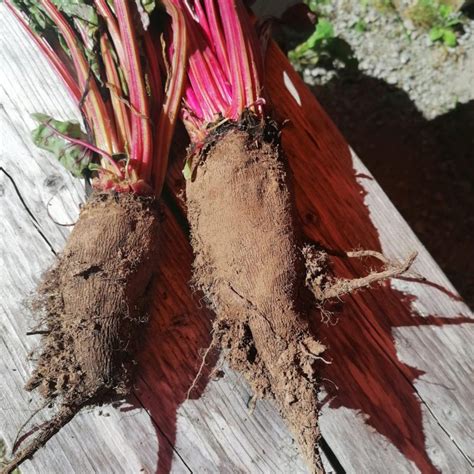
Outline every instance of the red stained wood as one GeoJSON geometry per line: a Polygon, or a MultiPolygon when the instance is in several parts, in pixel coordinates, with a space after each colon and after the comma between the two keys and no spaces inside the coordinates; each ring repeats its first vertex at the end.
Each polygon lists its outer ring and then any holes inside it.
{"type": "MultiPolygon", "coordinates": [[[[421,406],[422,401],[414,383],[424,372],[400,362],[391,330],[398,327],[458,325],[473,322],[469,313],[442,317],[435,315],[419,315],[412,309],[414,296],[403,294],[386,283],[369,290],[345,297],[340,304],[328,305],[328,310],[334,311],[334,324],[321,324],[321,313],[314,307],[312,313],[315,332],[328,348],[326,356],[333,363],[321,366],[321,380],[327,395],[325,401],[333,409],[344,407],[359,411],[366,416],[366,422],[391,443],[423,473],[439,472],[427,453],[421,406]]],[[[381,240],[364,199],[366,192],[357,179],[372,177],[355,171],[349,146],[312,94],[289,64],[287,59],[275,45],[271,44],[267,55],[266,74],[266,92],[270,98],[276,117],[281,123],[287,120],[282,132],[282,142],[292,176],[299,216],[306,238],[338,253],[358,248],[382,251],[381,240]],[[287,75],[299,95],[301,106],[288,91],[282,74],[287,75]]],[[[359,277],[380,264],[367,258],[363,262],[343,258],[334,258],[332,262],[334,274],[340,277],[359,277]]],[[[174,149],[175,159],[167,184],[181,197],[183,182],[180,170],[184,153],[183,141],[174,149]]],[[[438,287],[440,293],[458,301],[460,297],[449,289],[435,283],[418,283],[438,287]]],[[[332,446],[337,456],[351,442],[357,447],[357,440],[340,439],[337,446],[332,446]]],[[[176,202],[184,209],[183,201],[179,197],[176,202]]]]}
{"type": "MultiPolygon", "coordinates": [[[[328,355],[334,362],[322,368],[322,376],[332,382],[325,384],[331,408],[342,406],[363,411],[368,417],[367,422],[387,438],[424,473],[437,471],[426,453],[420,401],[413,384],[421,372],[398,361],[391,328],[403,326],[458,324],[472,322],[469,316],[443,318],[436,315],[422,317],[413,312],[410,298],[386,284],[370,291],[362,291],[350,297],[343,298],[342,308],[336,325],[319,325],[318,330],[324,343],[328,344],[328,355]]],[[[373,223],[367,206],[364,201],[365,191],[357,181],[349,146],[306,87],[298,87],[302,107],[281,87],[284,70],[294,84],[300,84],[301,80],[288,65],[286,59],[273,44],[268,55],[267,70],[268,93],[280,120],[290,119],[283,131],[283,143],[295,184],[296,202],[306,236],[310,239],[336,251],[347,251],[356,247],[382,251],[378,230],[373,223]]],[[[334,273],[339,276],[353,277],[366,273],[371,261],[358,262],[347,259],[333,259],[334,273]]]]}

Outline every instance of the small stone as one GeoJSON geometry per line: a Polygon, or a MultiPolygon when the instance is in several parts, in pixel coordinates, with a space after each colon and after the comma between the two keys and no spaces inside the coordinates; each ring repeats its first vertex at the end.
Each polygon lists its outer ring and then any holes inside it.
{"type": "Polygon", "coordinates": [[[398,80],[396,76],[394,75],[389,75],[387,78],[387,83],[391,85],[393,85],[397,84],[398,80]]]}
{"type": "Polygon", "coordinates": [[[405,19],[403,22],[403,26],[408,30],[410,31],[414,31],[415,30],[415,26],[411,20],[409,19],[405,19]]]}

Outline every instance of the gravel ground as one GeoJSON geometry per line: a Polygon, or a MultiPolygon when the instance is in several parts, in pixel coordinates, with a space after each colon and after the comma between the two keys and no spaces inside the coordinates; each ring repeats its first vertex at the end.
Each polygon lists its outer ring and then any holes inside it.
{"type": "MultiPolygon", "coordinates": [[[[396,11],[392,10],[379,11],[372,7],[364,7],[360,0],[334,0],[321,7],[322,13],[333,22],[336,35],[345,40],[351,47],[358,62],[358,69],[369,76],[381,79],[391,85],[396,85],[407,93],[418,109],[426,118],[431,119],[450,110],[459,103],[466,103],[474,99],[474,88],[472,82],[474,75],[474,21],[468,19],[463,26],[464,31],[458,38],[458,45],[450,49],[438,42],[433,44],[426,32],[415,28],[409,20],[402,21],[396,11]],[[354,28],[362,20],[366,31],[360,32],[354,28]]],[[[311,68],[304,70],[304,78],[310,84],[321,84],[331,78],[331,73],[327,74],[322,68],[311,68]]]]}

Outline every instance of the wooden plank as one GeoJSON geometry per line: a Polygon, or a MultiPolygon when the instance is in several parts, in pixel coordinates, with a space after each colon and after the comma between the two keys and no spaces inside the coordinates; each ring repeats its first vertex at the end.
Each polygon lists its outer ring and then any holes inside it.
{"type": "MultiPolygon", "coordinates": [[[[444,472],[465,472],[472,467],[473,449],[472,397],[468,385],[472,377],[472,313],[460,299],[452,286],[376,183],[347,145],[333,124],[280,52],[273,45],[267,63],[268,88],[270,96],[278,98],[275,107],[280,118],[291,118],[283,134],[283,141],[296,185],[297,204],[306,234],[309,238],[335,250],[346,250],[358,247],[382,250],[387,256],[401,259],[414,250],[420,252],[412,271],[427,278],[427,282],[419,281],[396,280],[369,292],[361,292],[346,300],[337,327],[321,326],[321,333],[332,351],[334,364],[326,367],[323,375],[332,382],[326,388],[330,395],[335,397],[329,405],[359,411],[369,416],[366,422],[387,438],[408,458],[414,461],[422,472],[429,472],[430,461],[444,472]],[[388,377],[388,365],[374,363],[373,357],[377,352],[367,353],[372,344],[379,347],[390,359],[406,383],[398,382],[394,372],[388,377]],[[397,328],[403,328],[403,339],[399,339],[397,328]],[[405,360],[418,363],[413,366],[405,364],[405,360]],[[293,84],[293,95],[290,90],[285,84],[293,84]]],[[[368,267],[355,261],[334,261],[337,275],[358,275],[368,267]]],[[[360,456],[356,452],[351,460],[346,445],[331,446],[348,470],[360,456]]],[[[323,435],[328,435],[326,422],[323,417],[323,435]]],[[[340,430],[338,440],[344,439],[344,430],[340,430]]]]}
{"type": "MultiPolygon", "coordinates": [[[[411,309],[398,290],[388,287],[348,300],[338,326],[317,328],[330,346],[328,354],[336,361],[322,374],[340,386],[337,393],[328,381],[326,389],[332,400],[323,409],[322,426],[325,437],[347,472],[414,471],[416,467],[429,469],[431,461],[447,472],[468,472],[469,465],[444,430],[448,430],[457,444],[461,439],[469,446],[469,426],[462,427],[470,403],[458,374],[469,349],[467,331],[456,316],[469,316],[465,307],[432,286],[403,281],[405,293],[417,295],[411,309]],[[422,394],[424,405],[417,392],[449,376],[449,391],[437,386],[435,393],[422,394]],[[429,333],[419,334],[420,323],[414,311],[437,316],[422,320],[438,327],[423,326],[429,333]],[[447,356],[435,360],[451,342],[457,342],[447,356]],[[440,418],[444,407],[451,410],[453,420],[440,418]],[[402,361],[424,368],[423,376],[402,361]],[[425,354],[426,348],[434,348],[434,353],[425,354]],[[453,324],[446,331],[448,318],[453,324]]],[[[260,404],[251,418],[245,406],[248,393],[244,383],[228,369],[224,378],[204,385],[185,402],[186,392],[200,364],[199,348],[208,344],[209,314],[198,310],[186,285],[189,278],[190,250],[172,216],[168,214],[163,253],[171,259],[164,268],[151,328],[135,405],[145,406],[159,427],[155,430],[151,421],[141,409],[132,409],[126,430],[120,429],[121,411],[88,426],[90,414],[84,414],[69,426],[82,434],[82,453],[69,439],[66,431],[28,466],[29,472],[84,472],[84,459],[89,459],[86,469],[103,465],[114,472],[132,472],[138,464],[165,472],[192,469],[213,472],[305,472],[282,422],[268,403],[260,404]]],[[[298,204],[307,234],[339,248],[382,245],[386,253],[422,248],[375,183],[359,177],[369,190],[366,198],[370,207],[370,216],[362,201],[350,152],[337,131],[289,69],[285,82],[282,67],[287,65],[273,50],[269,88],[273,96],[283,99],[275,105],[281,117],[291,116],[296,127],[286,129],[284,138],[298,153],[289,157],[297,182],[298,204]],[[303,114],[284,83],[293,85],[304,107],[303,114]],[[335,224],[348,221],[343,236],[335,224]],[[309,161],[302,158],[314,155],[318,159],[309,161]]],[[[31,111],[62,112],[70,116],[72,111],[56,81],[35,51],[1,11],[1,79],[2,126],[6,136],[25,137],[31,125],[26,117],[31,111]]],[[[20,162],[40,154],[32,147],[18,155],[20,137],[4,150],[1,163],[17,167],[23,197],[38,222],[35,227],[24,215],[20,225],[32,236],[36,233],[47,248],[59,249],[68,230],[55,225],[48,216],[45,207],[53,192],[45,186],[57,169],[46,154],[35,164],[19,167],[20,162]],[[48,172],[32,168],[45,166],[51,164],[48,172]],[[38,225],[46,240],[38,234],[38,225]]],[[[24,419],[15,395],[28,372],[23,364],[27,349],[17,349],[24,343],[24,326],[2,336],[11,355],[8,363],[22,372],[7,391],[5,405],[11,408],[7,420],[1,419],[1,428],[24,419]]],[[[17,267],[8,266],[5,295],[17,302],[34,287],[34,280],[49,263],[45,262],[12,279],[17,267]],[[25,273],[31,282],[29,287],[21,283],[25,273]]],[[[59,173],[66,184],[55,204],[54,220],[73,219],[78,200],[66,194],[81,195],[71,180],[59,173]]],[[[453,291],[438,268],[425,252],[417,265],[440,288],[453,291]]],[[[17,227],[1,243],[15,255],[17,251],[32,266],[29,248],[18,251],[12,244],[17,227]]],[[[335,270],[356,273],[365,269],[343,263],[335,270]]],[[[14,307],[5,324],[17,324],[18,307],[14,307]]],[[[15,216],[26,211],[19,203],[12,211],[15,216]]],[[[4,435],[10,444],[15,426],[4,435]]],[[[11,215],[1,222],[15,222],[11,215]]],[[[46,250],[33,248],[35,255],[46,250]]]]}
{"type": "MultiPolygon", "coordinates": [[[[38,396],[25,392],[22,387],[31,372],[33,364],[28,359],[28,355],[38,343],[38,337],[25,337],[25,333],[34,323],[29,309],[24,300],[34,288],[40,275],[52,262],[54,256],[48,243],[38,230],[31,215],[23,206],[15,186],[26,195],[28,190],[21,176],[14,182],[1,170],[0,175],[0,186],[2,190],[2,204],[0,208],[0,217],[2,224],[0,240],[2,263],[0,293],[1,304],[0,389],[2,396],[0,416],[0,436],[10,448],[22,423],[42,405],[38,396]]],[[[115,466],[118,472],[127,472],[119,467],[126,464],[137,471],[143,466],[152,470],[156,462],[156,452],[151,451],[140,457],[140,443],[145,435],[156,438],[152,423],[145,411],[124,413],[119,410],[109,408],[105,410],[96,409],[91,412],[84,411],[57,436],[49,443],[40,456],[35,457],[34,463],[27,463],[21,472],[77,472],[80,465],[85,472],[93,472],[101,467],[115,466]],[[108,415],[102,417],[101,410],[108,415]]],[[[50,410],[46,410],[34,419],[39,422],[50,415],[50,410]]],[[[2,156],[2,169],[8,170],[10,163],[6,156],[2,156]]],[[[2,121],[2,131],[11,132],[2,121]]],[[[35,175],[43,181],[46,175],[35,175]]],[[[52,234],[46,236],[53,239],[52,234]]]]}

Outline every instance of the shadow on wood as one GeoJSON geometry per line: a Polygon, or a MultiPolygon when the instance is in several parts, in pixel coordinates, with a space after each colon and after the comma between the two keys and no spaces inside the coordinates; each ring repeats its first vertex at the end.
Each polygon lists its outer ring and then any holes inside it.
{"type": "MultiPolygon", "coordinates": [[[[399,362],[392,334],[392,328],[403,326],[458,324],[473,321],[465,316],[444,318],[433,315],[427,317],[418,315],[412,311],[413,298],[386,285],[343,298],[342,312],[337,314],[338,324],[318,325],[316,330],[322,342],[328,346],[327,356],[333,363],[323,367],[321,374],[329,403],[332,408],[345,407],[367,414],[367,423],[387,438],[424,473],[437,472],[426,451],[420,400],[413,383],[423,372],[399,362]]],[[[364,199],[366,192],[358,182],[352,155],[345,141],[308,91],[300,88],[302,109],[297,107],[289,94],[281,92],[281,78],[285,71],[295,84],[300,81],[296,74],[286,68],[280,54],[274,52],[268,56],[267,77],[270,96],[279,98],[275,105],[280,120],[292,118],[283,132],[283,145],[294,177],[297,205],[307,237],[329,248],[344,251],[360,248],[382,251],[379,235],[364,199]]],[[[350,278],[365,274],[374,262],[369,260],[363,262],[345,259],[333,259],[334,275],[350,278]]],[[[452,294],[448,289],[441,289],[440,295],[452,294]]],[[[319,314],[315,311],[314,319],[320,319],[319,314]]]]}
{"type": "Polygon", "coordinates": [[[370,169],[378,182],[470,306],[474,306],[474,248],[471,241],[471,230],[474,225],[474,220],[471,210],[474,205],[472,153],[474,146],[474,101],[458,105],[450,111],[428,121],[416,107],[406,92],[379,79],[367,76],[360,72],[353,71],[349,74],[342,73],[324,85],[312,89],[323,107],[366,166],[370,169]]]}
{"type": "Polygon", "coordinates": [[[141,404],[150,414],[154,422],[159,442],[159,458],[156,473],[163,474],[170,472],[173,458],[177,431],[177,412],[181,404],[187,399],[190,388],[195,383],[189,395],[190,399],[199,398],[206,387],[209,375],[216,363],[216,354],[208,355],[200,373],[203,352],[211,343],[212,314],[206,310],[204,301],[190,289],[192,252],[184,232],[170,211],[166,209],[162,232],[162,254],[160,262],[159,274],[155,283],[154,300],[148,333],[138,363],[140,368],[138,385],[136,394],[141,404]]]}

